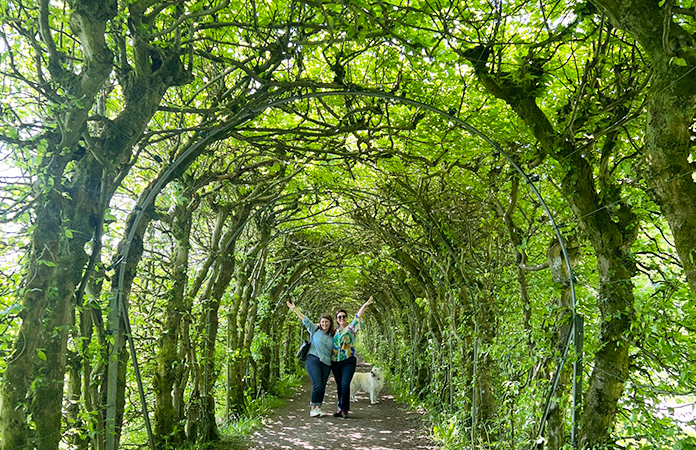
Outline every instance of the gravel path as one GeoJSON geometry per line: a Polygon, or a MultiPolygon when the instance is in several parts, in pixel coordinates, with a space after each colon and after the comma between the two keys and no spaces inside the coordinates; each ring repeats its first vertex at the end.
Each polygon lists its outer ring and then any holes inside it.
{"type": "MultiPolygon", "coordinates": [[[[387,386],[380,393],[380,403],[371,406],[367,393],[358,393],[356,402],[352,403],[348,419],[336,418],[330,415],[319,418],[309,418],[309,401],[311,385],[307,380],[285,406],[275,411],[265,422],[264,427],[235,445],[235,450],[296,449],[325,449],[386,450],[435,449],[435,446],[428,437],[419,414],[408,410],[407,406],[396,403],[387,386]]],[[[333,413],[336,403],[336,387],[331,375],[327,388],[327,396],[323,407],[324,411],[333,413]]],[[[360,363],[357,371],[364,372],[369,371],[369,365],[360,363]]]]}

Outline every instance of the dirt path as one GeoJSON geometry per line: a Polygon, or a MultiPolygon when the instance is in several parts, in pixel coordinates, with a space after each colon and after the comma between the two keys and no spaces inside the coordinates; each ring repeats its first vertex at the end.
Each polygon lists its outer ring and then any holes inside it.
{"type": "MultiPolygon", "coordinates": [[[[406,406],[396,403],[387,386],[381,391],[379,404],[371,405],[366,393],[358,393],[356,402],[352,403],[348,419],[336,418],[330,415],[319,418],[309,418],[309,402],[311,386],[308,380],[284,406],[276,411],[266,420],[263,428],[236,444],[235,449],[251,449],[255,450],[276,449],[331,449],[380,450],[435,449],[435,445],[429,439],[419,414],[408,410],[406,406]]],[[[336,403],[336,387],[331,376],[327,388],[327,396],[323,408],[325,412],[334,412],[336,403]]],[[[369,371],[369,365],[359,364],[358,371],[369,371]]]]}

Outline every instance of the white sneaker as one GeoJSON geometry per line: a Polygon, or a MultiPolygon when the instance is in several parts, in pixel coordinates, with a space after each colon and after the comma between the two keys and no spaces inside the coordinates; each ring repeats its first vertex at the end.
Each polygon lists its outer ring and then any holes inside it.
{"type": "Polygon", "coordinates": [[[322,412],[319,408],[315,408],[310,410],[310,417],[322,417],[320,416],[324,414],[322,412]]]}

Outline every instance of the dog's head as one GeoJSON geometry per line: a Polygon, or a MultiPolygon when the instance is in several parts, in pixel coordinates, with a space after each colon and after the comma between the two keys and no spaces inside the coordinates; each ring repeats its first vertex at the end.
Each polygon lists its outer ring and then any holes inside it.
{"type": "Polygon", "coordinates": [[[384,377],[381,369],[377,367],[373,367],[370,372],[371,377],[375,378],[378,380],[382,380],[384,377]]]}

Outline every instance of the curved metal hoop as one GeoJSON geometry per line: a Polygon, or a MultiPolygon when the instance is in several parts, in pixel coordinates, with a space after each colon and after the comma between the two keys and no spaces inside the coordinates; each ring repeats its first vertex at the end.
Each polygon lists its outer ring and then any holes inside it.
{"type": "MultiPolygon", "coordinates": [[[[552,213],[532,180],[522,168],[503,150],[499,144],[479,130],[463,120],[445,111],[422,102],[379,91],[367,90],[347,90],[309,93],[272,100],[262,105],[247,109],[234,120],[204,136],[181,154],[167,168],[144,199],[132,224],[123,248],[118,277],[111,303],[113,314],[110,331],[114,339],[112,354],[109,355],[109,384],[107,388],[106,423],[106,450],[115,450],[116,383],[118,368],[118,356],[120,319],[124,321],[128,334],[130,328],[127,308],[123,296],[123,287],[125,280],[125,270],[132,242],[144,213],[177,170],[185,169],[191,162],[190,158],[196,151],[212,142],[225,137],[230,130],[257,117],[268,109],[303,100],[336,96],[341,97],[364,97],[379,98],[427,110],[451,121],[472,134],[479,137],[505,158],[530,188],[541,205],[550,221],[569,273],[573,315],[577,317],[576,308],[577,304],[574,281],[574,276],[563,237],[552,213]]],[[[560,362],[541,422],[538,435],[541,434],[551,398],[554,393],[564,360],[560,362]]],[[[151,446],[154,447],[143,387],[139,387],[144,416],[151,446]]],[[[138,365],[134,347],[130,345],[136,379],[140,380],[138,365]]],[[[577,346],[581,342],[582,334],[576,325],[574,339],[577,346]]],[[[576,414],[573,415],[573,436],[577,435],[576,414]]],[[[574,410],[577,412],[580,407],[576,399],[580,397],[574,393],[574,410]]],[[[574,370],[574,378],[576,383],[581,376],[581,371],[574,370]]]]}

